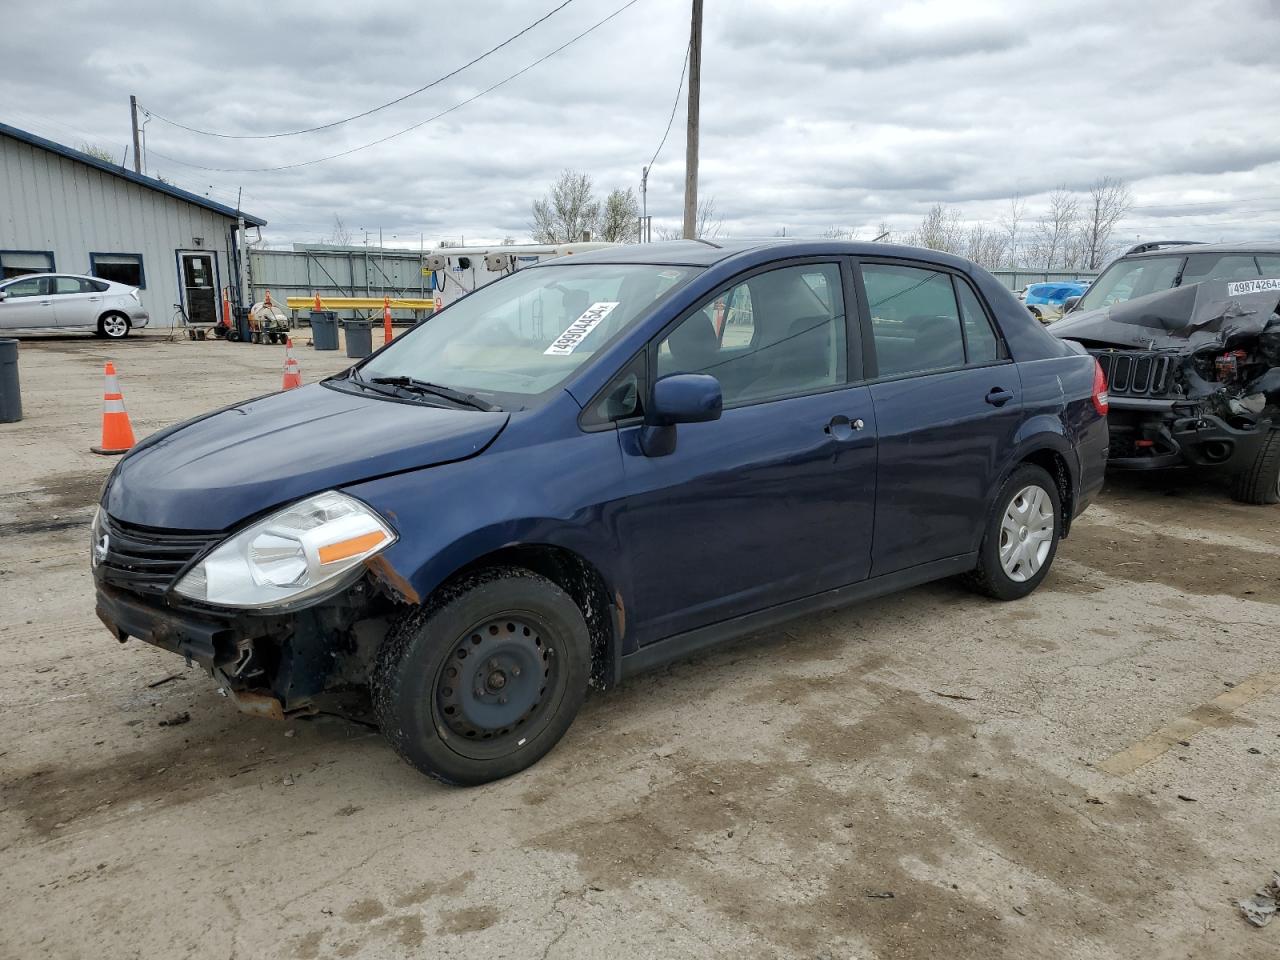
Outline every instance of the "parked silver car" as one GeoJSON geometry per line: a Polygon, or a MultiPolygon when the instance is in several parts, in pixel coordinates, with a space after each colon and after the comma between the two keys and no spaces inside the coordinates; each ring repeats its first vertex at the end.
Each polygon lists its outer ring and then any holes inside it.
{"type": "Polygon", "coordinates": [[[95,277],[67,274],[42,273],[21,276],[0,283],[0,331],[28,328],[57,329],[92,329],[100,336],[117,339],[127,336],[131,329],[145,327],[150,317],[142,305],[137,288],[95,277]]]}

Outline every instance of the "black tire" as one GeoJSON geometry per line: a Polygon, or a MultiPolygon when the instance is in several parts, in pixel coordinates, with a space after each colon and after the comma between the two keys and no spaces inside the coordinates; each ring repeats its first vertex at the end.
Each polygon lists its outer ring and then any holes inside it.
{"type": "Polygon", "coordinates": [[[569,728],[584,699],[591,670],[591,642],[581,610],[565,592],[546,578],[520,568],[504,567],[479,571],[443,588],[430,602],[394,623],[379,651],[370,680],[375,717],[385,737],[400,756],[426,775],[454,785],[476,785],[504,778],[527,768],[551,750],[569,728]]]}
{"type": "Polygon", "coordinates": [[[1043,468],[1029,464],[1023,464],[1014,470],[1001,486],[986,525],[976,568],[963,579],[975,591],[1000,600],[1014,600],[1027,596],[1038,587],[1050,570],[1061,538],[1062,520],[1061,497],[1056,483],[1043,468]],[[1043,490],[1052,506],[1053,525],[1047,553],[1034,573],[1017,580],[1006,571],[1000,557],[1003,525],[1006,513],[1016,497],[1029,487],[1038,487],[1043,490]]]}
{"type": "Polygon", "coordinates": [[[131,323],[125,314],[115,312],[108,312],[99,318],[97,329],[98,335],[108,339],[120,340],[127,337],[131,329],[131,323]]]}
{"type": "Polygon", "coordinates": [[[1256,505],[1268,505],[1280,503],[1280,428],[1272,428],[1265,439],[1252,464],[1246,471],[1236,476],[1233,481],[1232,498],[1239,502],[1256,505]]]}

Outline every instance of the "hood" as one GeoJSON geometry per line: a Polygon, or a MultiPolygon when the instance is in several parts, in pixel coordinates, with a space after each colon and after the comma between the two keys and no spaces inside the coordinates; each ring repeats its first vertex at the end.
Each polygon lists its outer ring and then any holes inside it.
{"type": "Polygon", "coordinates": [[[150,437],[121,461],[111,479],[104,502],[107,513],[123,522],[168,529],[223,530],[267,509],[319,491],[398,472],[464,459],[479,453],[502,431],[510,416],[506,413],[450,409],[379,399],[315,384],[239,404],[150,437]]]}
{"type": "Polygon", "coordinates": [[[1046,328],[1054,337],[1135,349],[1170,349],[1193,351],[1208,347],[1230,347],[1243,338],[1280,333],[1280,320],[1276,314],[1280,291],[1274,288],[1259,289],[1269,281],[1242,281],[1209,280],[1154,293],[1095,310],[1071,313],[1046,328]]]}

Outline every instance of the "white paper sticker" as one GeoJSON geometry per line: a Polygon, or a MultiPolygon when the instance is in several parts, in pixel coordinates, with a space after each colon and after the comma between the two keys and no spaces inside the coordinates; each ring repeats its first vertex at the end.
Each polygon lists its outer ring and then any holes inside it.
{"type": "Polygon", "coordinates": [[[1234,296],[1276,290],[1280,291],[1280,278],[1261,279],[1229,282],[1227,286],[1228,295],[1234,296]]]}
{"type": "Polygon", "coordinates": [[[588,334],[619,305],[621,301],[595,302],[579,317],[544,351],[544,355],[555,356],[563,356],[570,355],[588,334]]]}

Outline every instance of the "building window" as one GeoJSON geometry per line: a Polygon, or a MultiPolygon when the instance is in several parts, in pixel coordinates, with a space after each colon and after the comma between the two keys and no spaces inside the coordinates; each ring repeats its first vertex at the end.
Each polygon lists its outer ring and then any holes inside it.
{"type": "Polygon", "coordinates": [[[111,253],[90,253],[91,274],[102,279],[145,289],[145,274],[143,266],[143,257],[139,254],[111,253]]]}
{"type": "Polygon", "coordinates": [[[54,253],[45,251],[28,251],[0,250],[0,281],[29,274],[52,272],[55,268],[54,253]]]}

